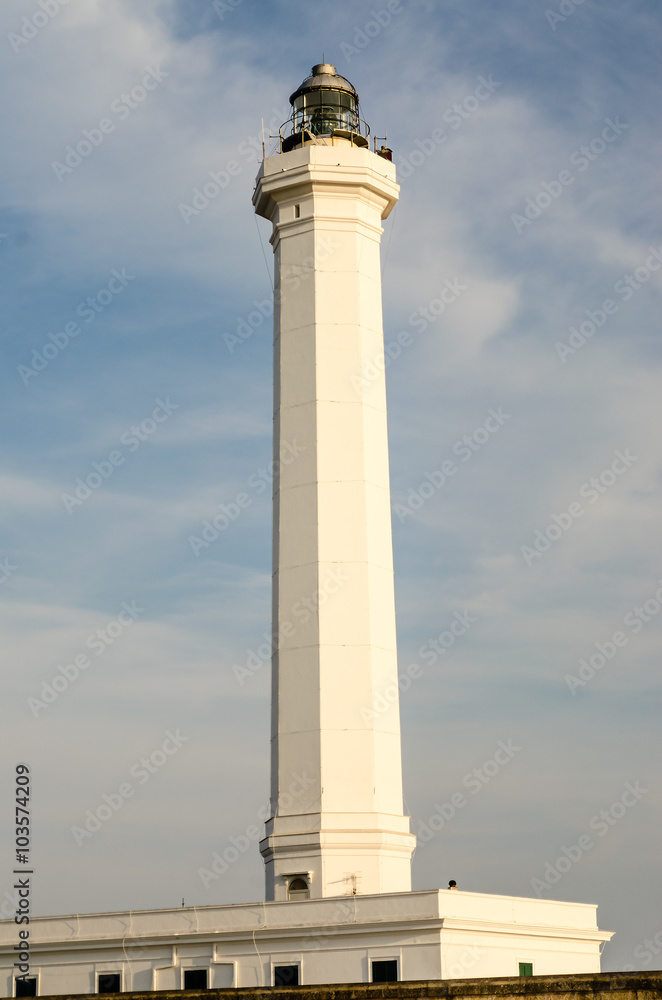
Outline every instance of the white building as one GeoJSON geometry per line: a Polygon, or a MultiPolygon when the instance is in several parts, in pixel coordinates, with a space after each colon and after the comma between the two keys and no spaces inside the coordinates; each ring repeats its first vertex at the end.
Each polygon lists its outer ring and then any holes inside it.
{"type": "Polygon", "coordinates": [[[283,457],[275,482],[274,539],[272,750],[272,810],[260,848],[266,867],[266,903],[32,919],[30,926],[30,969],[25,980],[14,979],[18,928],[13,921],[0,922],[0,949],[8,995],[81,993],[204,987],[337,983],[598,972],[600,946],[612,936],[597,929],[595,906],[444,890],[411,892],[411,857],[415,842],[403,810],[384,365],[379,248],[383,222],[397,201],[398,189],[389,150],[370,151],[355,89],[329,65],[322,63],[292,96],[292,133],[259,169],[253,201],[258,214],[272,221],[275,262],[275,458],[283,457]]]}
{"type": "MultiPolygon", "coordinates": [[[[517,975],[526,964],[535,975],[599,971],[599,945],[611,936],[596,929],[595,906],[443,890],[206,907],[40,918],[31,922],[32,954],[30,975],[40,995],[110,991],[183,989],[189,986],[269,986],[275,982],[311,984],[369,982],[379,977],[418,980],[517,975]]],[[[4,920],[2,939],[6,995],[12,996],[11,949],[17,939],[15,925],[4,920]]]]}

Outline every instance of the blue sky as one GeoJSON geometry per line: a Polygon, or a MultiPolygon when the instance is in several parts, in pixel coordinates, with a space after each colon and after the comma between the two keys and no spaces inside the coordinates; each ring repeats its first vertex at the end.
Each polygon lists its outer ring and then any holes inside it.
{"type": "Polygon", "coordinates": [[[400,668],[422,667],[401,703],[406,797],[415,832],[458,790],[468,802],[414,857],[414,888],[445,886],[449,878],[472,890],[527,896],[584,833],[594,842],[542,895],[599,904],[600,925],[618,933],[604,954],[604,969],[661,967],[641,943],[659,932],[659,689],[660,399],[659,12],[653,5],[609,0],[576,4],[530,0],[414,0],[392,5],[390,23],[368,28],[382,3],[239,3],[72,0],[42,24],[38,5],[6,0],[0,12],[5,100],[0,239],[3,315],[2,572],[4,787],[9,796],[14,763],[26,759],[34,770],[35,908],[50,913],[261,899],[262,865],[255,845],[207,888],[197,872],[253,823],[268,794],[268,668],[239,684],[234,670],[270,629],[270,495],[246,484],[271,458],[271,320],[258,310],[270,297],[268,225],[254,219],[251,201],[261,124],[286,118],[287,98],[323,55],[356,85],[373,132],[388,135],[403,187],[383,237],[385,342],[408,330],[412,342],[387,368],[400,668]],[[209,547],[194,555],[188,537],[246,488],[252,502],[209,547]],[[77,844],[71,830],[128,779],[136,790],[93,836],[77,844]],[[35,717],[28,700],[86,650],[91,664],[35,717]],[[240,165],[219,195],[188,220],[180,207],[232,160],[240,165]],[[175,731],[188,738],[143,784],[130,770],[175,731]],[[501,741],[522,748],[474,794],[463,779],[493,757],[501,741]],[[444,655],[425,653],[456,613],[477,619],[444,655]],[[457,470],[418,507],[411,498],[445,460],[457,470]],[[62,499],[99,467],[110,473],[78,505],[62,499]],[[85,642],[123,613],[99,656],[85,642]],[[65,171],[67,151],[86,137],[99,143],[65,171]],[[255,325],[253,334],[231,351],[227,343],[242,319],[255,325]],[[584,683],[569,681],[591,655],[604,661],[584,683]],[[441,316],[432,315],[441,289],[458,290],[441,316]],[[601,836],[600,810],[615,820],[601,836]]]}

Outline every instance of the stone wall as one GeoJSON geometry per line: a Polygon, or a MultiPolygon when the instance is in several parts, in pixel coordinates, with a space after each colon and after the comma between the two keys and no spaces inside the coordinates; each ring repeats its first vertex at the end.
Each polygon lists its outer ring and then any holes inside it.
{"type": "MultiPolygon", "coordinates": [[[[636,973],[615,972],[561,976],[538,976],[393,983],[389,984],[349,984],[326,986],[303,986],[292,988],[240,988],[219,990],[138,992],[114,995],[139,1000],[242,1000],[344,1000],[424,1000],[476,998],[483,1000],[514,1000],[521,998],[552,1000],[658,1000],[662,995],[662,971],[636,973]]],[[[98,994],[69,995],[69,1000],[83,1000],[84,996],[98,998],[98,994]]],[[[66,1000],[62,995],[56,1000],[66,1000]]]]}

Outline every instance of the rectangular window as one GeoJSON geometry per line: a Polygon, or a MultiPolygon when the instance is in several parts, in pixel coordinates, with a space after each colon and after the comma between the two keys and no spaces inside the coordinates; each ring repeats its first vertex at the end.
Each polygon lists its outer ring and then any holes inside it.
{"type": "Polygon", "coordinates": [[[519,976],[533,976],[533,963],[527,963],[519,962],[519,976]]]}
{"type": "Polygon", "coordinates": [[[294,217],[296,218],[300,218],[300,206],[299,204],[295,204],[294,209],[294,217]]]}
{"type": "Polygon", "coordinates": [[[204,990],[208,988],[208,969],[192,969],[190,970],[184,970],[184,990],[191,989],[204,990]]]}
{"type": "Polygon", "coordinates": [[[299,965],[274,966],[274,986],[277,987],[295,986],[299,985],[299,965]]]}
{"type": "Polygon", "coordinates": [[[388,982],[394,982],[398,981],[398,964],[397,960],[376,960],[372,962],[372,975],[371,980],[373,983],[388,982]]]}
{"type": "Polygon", "coordinates": [[[121,992],[121,973],[100,973],[98,976],[98,985],[97,992],[100,994],[109,994],[121,992]]]}
{"type": "Polygon", "coordinates": [[[36,977],[22,978],[15,979],[15,997],[32,997],[37,995],[37,981],[36,977]]]}

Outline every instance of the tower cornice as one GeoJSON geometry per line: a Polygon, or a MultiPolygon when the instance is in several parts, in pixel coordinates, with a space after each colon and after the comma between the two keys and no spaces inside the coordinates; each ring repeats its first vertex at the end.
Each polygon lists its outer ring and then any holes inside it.
{"type": "Polygon", "coordinates": [[[253,200],[256,214],[273,221],[277,205],[315,191],[345,196],[349,195],[380,204],[382,220],[387,218],[397,201],[400,189],[395,179],[395,168],[392,163],[366,149],[358,148],[345,141],[337,141],[336,146],[312,144],[264,159],[257,176],[253,200]]]}

